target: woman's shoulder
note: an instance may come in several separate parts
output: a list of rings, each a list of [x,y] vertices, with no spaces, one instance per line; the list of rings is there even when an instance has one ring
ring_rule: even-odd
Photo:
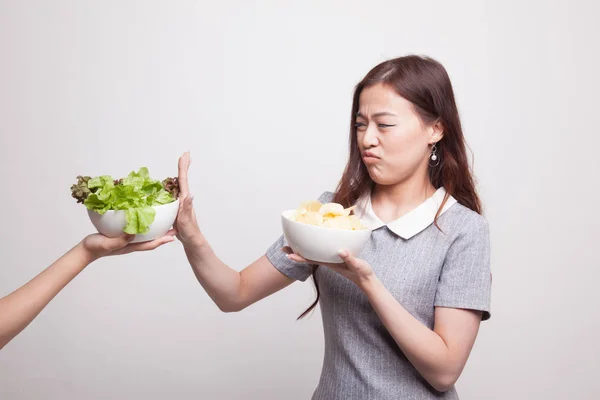
[[[334,192],[329,191],[325,191],[321,193],[322,194],[318,197],[318,201],[319,201],[322,203],[327,203],[332,202],[332,201],[334,197]]]
[[[488,231],[489,227],[488,220],[482,215],[457,202],[448,209],[446,213],[442,215],[447,222],[454,226],[455,230],[462,233],[481,232]]]

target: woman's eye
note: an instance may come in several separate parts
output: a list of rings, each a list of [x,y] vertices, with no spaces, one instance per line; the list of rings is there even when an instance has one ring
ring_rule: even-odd
[[[356,121],[355,126],[358,130],[366,128],[367,125],[365,123],[361,122],[357,122]],[[390,124],[384,124],[380,123],[376,125],[381,129],[388,128],[395,126],[396,125]]]

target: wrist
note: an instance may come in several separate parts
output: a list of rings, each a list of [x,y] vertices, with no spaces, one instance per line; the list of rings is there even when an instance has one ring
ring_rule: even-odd
[[[364,292],[367,297],[370,297],[379,292],[384,286],[374,273],[362,279],[358,284],[359,288]]]
[[[188,237],[184,238],[179,238],[185,248],[194,249],[199,249],[204,247],[208,244],[204,236],[199,229],[198,231]]]
[[[82,241],[72,250],[77,253],[78,258],[83,262],[83,268],[96,260],[102,255],[96,254],[86,247],[83,241]]]

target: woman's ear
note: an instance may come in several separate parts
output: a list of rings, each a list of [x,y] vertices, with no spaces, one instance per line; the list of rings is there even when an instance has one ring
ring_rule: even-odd
[[[431,144],[439,142],[443,137],[444,135],[444,128],[442,123],[438,120],[432,124],[430,130],[430,138],[429,143]]]

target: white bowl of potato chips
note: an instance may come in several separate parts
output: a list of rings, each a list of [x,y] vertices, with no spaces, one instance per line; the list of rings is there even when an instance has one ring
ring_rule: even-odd
[[[284,211],[281,216],[283,232],[285,238],[291,248],[295,253],[308,260],[325,263],[339,263],[343,262],[338,254],[339,250],[345,250],[354,255],[358,255],[370,238],[371,230],[364,227],[358,216],[353,214],[354,207],[346,208],[336,203],[330,203],[322,204],[318,201],[310,201],[302,203],[297,209]]]

